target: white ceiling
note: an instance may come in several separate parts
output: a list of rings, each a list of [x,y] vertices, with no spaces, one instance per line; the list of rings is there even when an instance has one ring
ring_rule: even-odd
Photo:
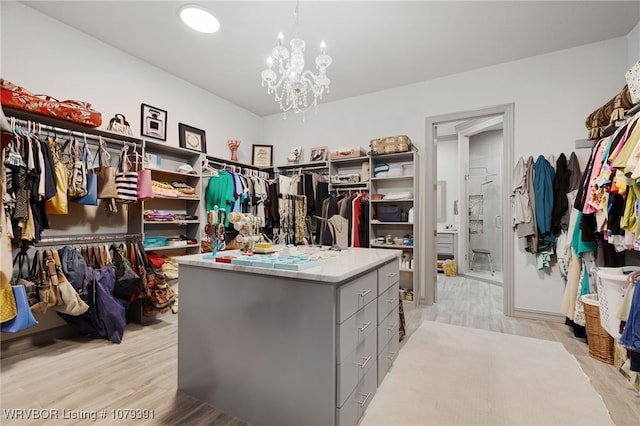
[[[497,1],[443,2],[423,1],[301,1],[299,9],[299,34],[307,43],[307,64],[313,64],[321,39],[327,42],[327,53],[333,57],[333,64],[328,70],[332,90],[323,100],[328,102],[568,48],[627,35],[640,19],[640,1]],[[260,74],[275,43],[278,32],[283,31],[287,42],[292,37],[294,1],[176,1],[26,1],[22,3],[213,93],[261,116],[277,113],[277,104],[261,85]],[[195,3],[206,7],[216,15],[222,25],[217,34],[200,34],[186,27],[178,20],[177,11],[184,3]]]

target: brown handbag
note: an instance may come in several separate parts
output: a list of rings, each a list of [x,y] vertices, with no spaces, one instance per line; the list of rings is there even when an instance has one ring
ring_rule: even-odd
[[[97,178],[97,199],[109,199],[118,197],[118,193],[116,185],[116,169],[110,165],[110,155],[101,136],[99,139],[99,148],[97,153],[99,166],[95,170]]]
[[[38,287],[38,293],[40,302],[31,306],[31,312],[45,314],[49,307],[54,307],[63,303],[58,286],[58,277],[54,258],[51,250],[47,250],[43,253],[40,249],[36,254],[38,263],[40,266],[40,283]]]

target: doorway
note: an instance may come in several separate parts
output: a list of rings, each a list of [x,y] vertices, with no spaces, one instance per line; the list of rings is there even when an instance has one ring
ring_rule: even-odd
[[[459,273],[472,276],[482,274],[484,280],[503,284],[504,315],[511,316],[513,309],[513,237],[507,224],[511,223],[510,198],[509,190],[512,179],[510,171],[513,163],[513,103],[499,106],[426,118],[426,147],[423,181],[433,191],[432,196],[423,197],[423,216],[425,235],[421,242],[424,252],[421,267],[424,272],[420,293],[422,303],[431,304],[437,302],[437,266],[439,242],[443,235],[453,234],[456,241],[454,248]],[[445,162],[438,158],[439,148],[451,151],[452,143],[457,149],[457,159]],[[444,198],[444,206],[437,210],[434,200],[443,187],[443,182],[451,195]],[[496,143],[490,139],[499,139],[500,150],[491,154],[489,147]],[[447,168],[446,179],[438,174],[438,166]],[[478,140],[483,141],[474,147]],[[443,224],[443,210],[445,219]]]

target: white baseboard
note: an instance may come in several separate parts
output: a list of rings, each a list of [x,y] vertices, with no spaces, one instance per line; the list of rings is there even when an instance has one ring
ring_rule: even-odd
[[[545,312],[532,310],[520,309],[514,308],[512,317],[551,322],[564,323],[565,321],[565,316],[561,314],[556,314]]]

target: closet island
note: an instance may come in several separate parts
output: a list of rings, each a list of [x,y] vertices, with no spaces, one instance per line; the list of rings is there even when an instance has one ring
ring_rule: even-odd
[[[180,268],[180,319],[178,325],[178,389],[253,425],[356,425],[399,351],[399,250],[356,248],[338,251],[307,247],[305,252],[316,264],[300,271],[214,262],[210,255],[197,254],[177,258]]]

